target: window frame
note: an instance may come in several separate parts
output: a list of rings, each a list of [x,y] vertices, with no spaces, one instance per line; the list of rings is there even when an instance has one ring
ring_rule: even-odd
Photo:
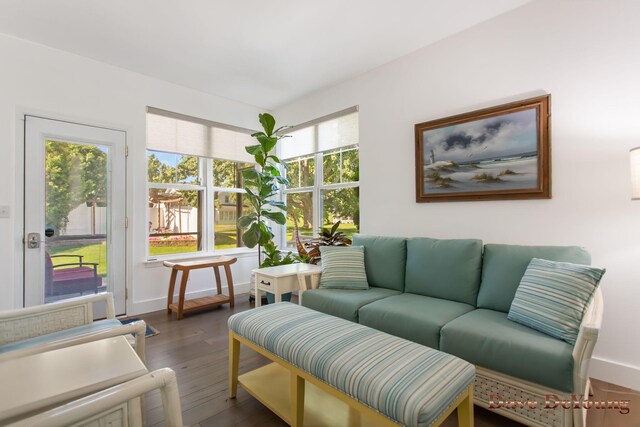
[[[358,165],[360,161],[359,143],[323,152],[318,152],[281,160],[285,163],[304,158],[313,158],[315,163],[314,172],[314,186],[309,186],[292,188],[286,187],[281,190],[281,201],[286,202],[287,194],[310,192],[312,193],[312,200],[313,212],[312,216],[313,222],[313,235],[323,224],[324,205],[323,200],[323,191],[350,188],[358,188],[360,185],[360,181],[355,181],[343,182],[332,184],[324,184],[324,161],[323,157],[325,154],[340,150],[341,153],[348,150],[353,149],[358,150]],[[286,250],[295,249],[295,243],[291,246],[287,246],[287,223],[281,227],[280,247]],[[340,156],[340,179],[342,182],[342,153]],[[358,206],[360,204],[358,198]]]
[[[243,194],[247,192],[243,188],[214,186],[214,169],[213,164],[214,160],[248,164],[248,162],[196,156],[191,156],[198,158],[198,180],[201,184],[169,183],[157,183],[146,180],[146,196],[148,200],[149,189],[168,189],[202,191],[202,214],[202,228],[200,232],[201,236],[201,249],[193,252],[179,252],[170,254],[150,255],[149,230],[146,231],[145,246],[145,254],[147,262],[167,260],[195,258],[212,255],[247,253],[255,252],[255,248],[240,247],[221,249],[215,249],[215,210],[214,205],[216,192],[237,193]],[[150,149],[146,148],[147,160],[150,152],[148,151],[182,155],[183,154]],[[150,222],[149,209],[146,209],[146,223]]]

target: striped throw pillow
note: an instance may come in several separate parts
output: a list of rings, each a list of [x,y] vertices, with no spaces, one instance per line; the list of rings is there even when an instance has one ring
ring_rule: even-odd
[[[561,262],[556,262],[534,258],[529,264],[517,290],[508,315],[508,319],[524,325],[565,341],[573,345],[576,341],[580,325],[586,309],[600,281],[606,270],[583,265]]]
[[[322,288],[345,289],[368,289],[368,285],[365,268],[364,259],[364,246],[350,246],[348,247],[320,247],[322,266],[322,272],[319,287]]]

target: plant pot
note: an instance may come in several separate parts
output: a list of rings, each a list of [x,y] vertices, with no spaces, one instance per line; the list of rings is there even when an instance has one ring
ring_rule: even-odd
[[[275,294],[267,292],[266,294],[267,298],[268,304],[274,304],[275,302]],[[281,299],[286,302],[290,302],[291,300],[292,293],[290,292],[288,293],[282,294]]]

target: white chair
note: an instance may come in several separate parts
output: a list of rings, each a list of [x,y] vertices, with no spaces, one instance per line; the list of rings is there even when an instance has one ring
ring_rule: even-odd
[[[136,427],[144,425],[140,400],[144,394],[155,389],[159,389],[161,393],[165,422],[168,427],[182,427],[182,412],[175,374],[170,368],[163,368],[129,381],[25,419],[16,422],[9,425],[15,427],[46,427],[115,425]]]
[[[123,335],[129,339],[141,360],[145,361],[145,339],[146,325],[144,321],[137,321],[123,326],[115,317],[114,302],[112,293],[83,296],[43,305],[6,311],[0,311],[0,360],[6,358],[19,357],[92,341]],[[93,321],[93,306],[97,303],[106,303],[106,319]],[[135,333],[135,338],[130,336]]]

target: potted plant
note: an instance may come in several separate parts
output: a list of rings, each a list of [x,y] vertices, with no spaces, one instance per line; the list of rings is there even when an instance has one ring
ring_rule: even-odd
[[[245,147],[246,151],[254,157],[256,163],[259,167],[255,169],[248,169],[243,171],[245,197],[248,202],[251,212],[238,219],[238,226],[243,232],[242,241],[249,249],[258,246],[258,263],[261,268],[278,265],[290,264],[296,261],[290,253],[282,257],[273,239],[274,234],[267,220],[270,220],[281,225],[286,224],[286,204],[273,198],[278,194],[279,185],[288,185],[289,181],[281,172],[282,161],[273,153],[279,140],[287,136],[278,133],[287,127],[285,126],[275,129],[276,122],[272,115],[264,113],[258,116],[264,130],[251,135],[257,140],[258,144]],[[290,300],[291,294],[285,295],[282,300]],[[265,248],[265,258],[263,262],[262,248]]]
[[[321,260],[320,246],[350,246],[353,242],[343,232],[338,231],[341,221],[337,221],[331,228],[327,227],[322,227],[317,236],[303,245],[300,239],[297,221],[294,216],[294,224],[295,228],[294,233],[297,248],[299,256],[296,258],[303,262],[317,265]]]

